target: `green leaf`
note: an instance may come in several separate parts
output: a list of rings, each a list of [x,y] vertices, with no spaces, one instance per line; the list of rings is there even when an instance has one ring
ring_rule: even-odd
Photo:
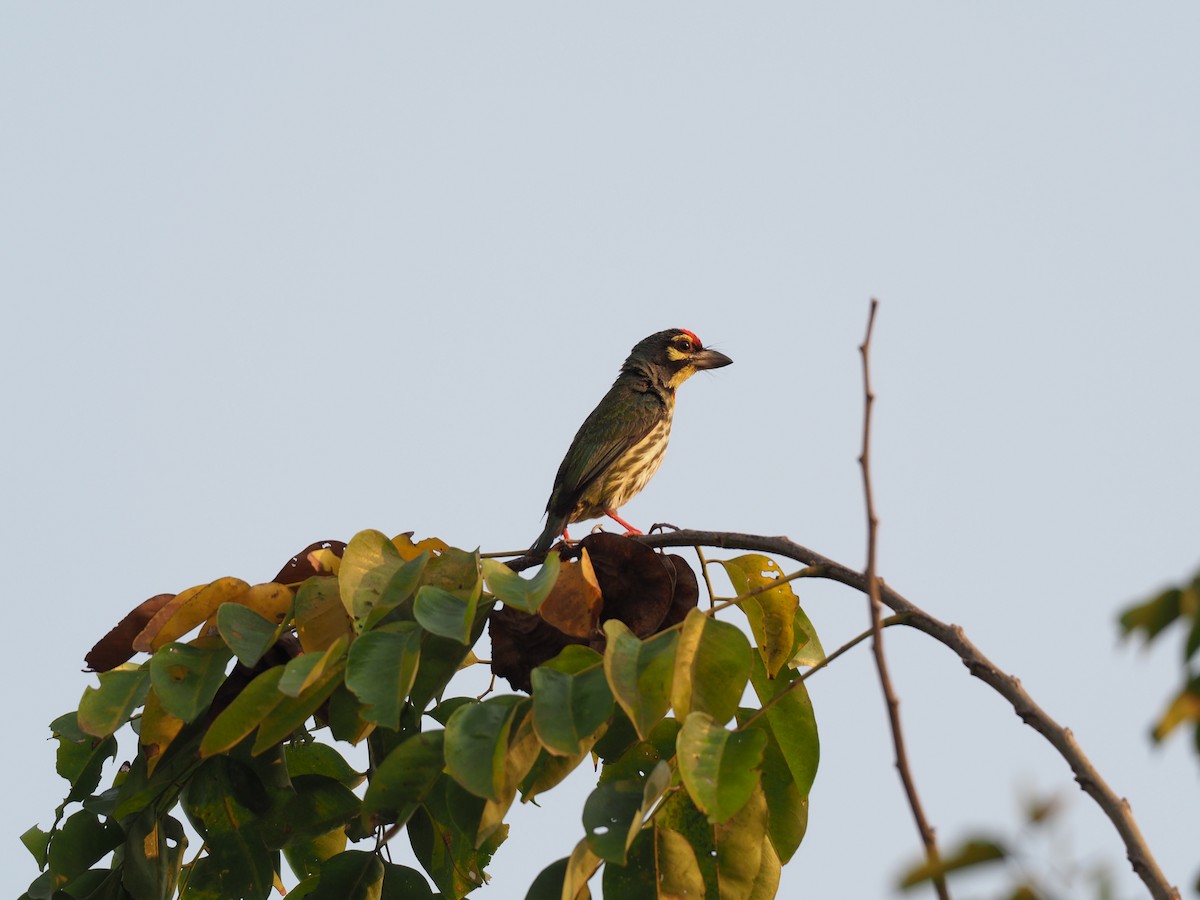
[[[543,749],[539,752],[530,769],[519,785],[522,802],[529,802],[540,794],[558,785],[570,775],[590,753],[593,745],[590,741],[580,753],[569,756],[556,756]]]
[[[704,884],[703,896],[712,897],[722,896],[718,877],[717,852],[714,827],[710,824],[704,814],[697,809],[686,791],[675,791],[668,795],[655,817],[656,837],[669,831],[680,835],[692,850],[698,871]],[[673,859],[678,860],[677,854]]]
[[[756,643],[770,674],[774,676],[790,659],[794,644],[795,612],[798,607],[798,600],[789,583],[784,583],[743,600],[739,606],[748,618]],[[783,572],[775,562],[759,554],[747,554],[731,560],[721,561],[734,588],[739,596],[769,585],[783,576]]]
[[[345,665],[344,659],[339,659],[315,682],[296,697],[283,696],[279,703],[266,714],[261,723],[252,751],[256,755],[289,737],[319,708],[342,681]]]
[[[445,768],[447,773],[464,788],[477,796],[494,800],[500,799],[504,778],[509,735],[514,721],[519,713],[523,713],[528,701],[512,694],[491,698],[481,703],[467,704],[457,709],[448,720],[445,731]]]
[[[418,623],[431,633],[454,640],[466,646],[469,642],[470,632],[476,609],[476,598],[464,599],[444,589],[431,585],[424,585],[418,590],[413,612]]]
[[[286,664],[284,674],[279,683],[279,691],[290,697],[297,697],[322,678],[332,665],[343,657],[349,642],[349,635],[342,635],[322,653],[305,653],[292,659]]]
[[[656,866],[661,894],[673,897],[703,897],[705,893],[704,880],[694,848],[683,835],[669,829],[661,828],[654,833],[657,853]]]
[[[536,613],[553,589],[562,565],[557,554],[550,554],[546,559],[539,572],[534,578],[526,580],[496,559],[481,559],[482,573],[490,592],[504,604],[530,614]]]
[[[188,843],[182,823],[168,816],[160,820],[151,809],[145,809],[128,826],[128,837],[124,844],[122,875],[123,886],[133,897],[172,897]]]
[[[80,702],[77,715],[78,727],[88,734],[97,737],[108,737],[127,722],[134,709],[143,703],[150,685],[149,670],[144,666],[127,663],[99,675],[100,688],[87,687]]]
[[[354,788],[364,780],[365,776],[357,771],[330,745],[314,741],[302,743],[284,745],[284,752],[288,776],[293,778],[304,775],[321,775],[335,779],[349,788]]]
[[[677,832],[662,828],[643,830],[631,846],[626,866],[606,865],[603,877],[603,888],[605,897],[618,897],[622,900],[657,900],[661,898],[701,898],[706,896],[706,886],[696,852],[686,838]]]
[[[416,677],[420,655],[422,632],[415,623],[405,622],[386,626],[361,635],[350,648],[346,674],[346,685],[364,705],[360,713],[363,718],[384,727],[394,729],[399,727],[400,715]]]
[[[721,897],[767,900],[776,896],[780,872],[780,863],[766,834],[768,816],[763,792],[756,788],[748,801],[728,822],[716,826],[713,830],[716,857],[717,877]]]
[[[763,707],[772,704],[757,722],[770,731],[787,763],[799,792],[807,797],[815,778],[820,756],[819,738],[815,716],[807,690],[800,678],[800,673],[793,670],[785,670],[775,679],[768,679],[763,661],[755,658],[750,680]]]
[[[121,843],[123,835],[115,823],[102,824],[97,816],[89,810],[83,809],[72,815],[51,837],[47,853],[49,871],[58,885],[64,885],[86,870]]]
[[[1185,722],[1200,722],[1200,676],[1194,678],[1173,698],[1155,726],[1152,733],[1153,740],[1160,743],[1179,725]]]
[[[665,716],[671,705],[672,676],[679,635],[676,631],[663,632],[645,641],[640,640],[619,620],[611,619],[603,624],[607,640],[604,660],[604,670],[612,693],[633,724],[639,735],[644,739],[657,722]]]
[[[424,711],[431,701],[440,696],[451,679],[457,672],[470,653],[470,647],[456,640],[426,633],[422,638],[420,663],[415,680],[409,695],[410,704],[419,711]],[[477,610],[469,641],[471,645],[478,640],[488,620],[490,611],[489,604],[480,604]]]
[[[222,638],[244,667],[252,668],[278,639],[286,624],[278,625],[247,606],[238,603],[226,602],[218,608],[216,617],[218,630]]]
[[[446,897],[461,897],[485,882],[485,868],[496,849],[506,836],[507,828],[502,826],[476,848],[478,827],[486,802],[463,789],[452,778],[442,777],[428,794],[422,806],[409,821],[406,829],[416,858]]]
[[[525,896],[525,900],[561,900],[564,880],[569,860],[565,857],[552,863],[541,871],[534,880]]]
[[[659,762],[645,779],[625,779],[602,782],[589,796],[584,806],[582,818],[589,846],[596,855],[609,862],[625,866],[626,852],[641,829],[646,817],[671,784],[671,769],[665,762]]]
[[[757,729],[741,732],[730,732],[718,725],[706,713],[692,712],[686,719],[677,739],[679,772],[691,798],[712,824],[725,823],[745,805],[759,783],[759,769],[767,736]]]
[[[672,693],[672,704],[678,717],[683,719],[693,710],[708,713],[719,725],[728,722],[736,712],[750,674],[752,651],[744,634],[736,626],[716,620],[697,609],[692,609],[685,618],[676,653]]]
[[[393,575],[402,567],[404,562],[398,551],[389,538],[381,532],[372,529],[361,531],[353,536],[344,551],[338,571],[339,591],[344,608],[358,626],[365,618]]]
[[[937,863],[923,862],[911,868],[902,876],[899,886],[905,891],[934,880],[951,872],[1005,859],[1009,855],[1000,843],[984,838],[975,838],[967,841],[946,855]]]
[[[218,756],[205,761],[186,783],[182,795],[184,811],[207,845],[208,856],[200,859],[189,876],[189,891],[194,883],[197,890],[220,890],[225,897],[265,898],[273,885],[278,855],[268,850],[259,833],[256,807],[265,807],[267,798],[257,778],[247,767],[228,757]]]
[[[807,667],[814,666],[825,660],[825,652],[817,635],[815,628],[802,608],[797,606],[794,617],[793,628],[794,642],[790,655],[788,666],[793,668],[802,666]]]
[[[149,662],[150,679],[164,710],[185,722],[191,722],[207,709],[225,677],[226,667],[233,654],[219,638],[199,638],[193,644],[169,643],[154,653]]]
[[[116,739],[110,736],[100,740],[82,732],[76,724],[76,713],[70,713],[69,724],[65,723],[66,717],[61,717],[50,725],[59,745],[56,757],[56,771],[72,786],[65,802],[81,801],[91,795],[99,783],[105,763],[116,756],[118,747]]]
[[[345,851],[348,841],[348,835],[345,826],[340,826],[309,839],[295,839],[282,849],[283,855],[289,866],[297,877],[307,879],[315,875],[311,890],[315,890],[323,862]],[[293,900],[293,893],[288,893],[288,900]],[[310,891],[301,896],[307,896]]]
[[[792,772],[777,742],[773,731],[768,727],[761,728],[768,736],[762,764],[762,789],[767,803],[768,819],[768,833],[778,858],[784,864],[795,854],[807,831],[809,801],[807,793],[802,793],[795,782]],[[754,710],[743,710],[748,717]]]
[[[1154,640],[1159,634],[1180,617],[1183,592],[1178,588],[1170,588],[1144,603],[1126,609],[1119,617],[1119,623],[1126,637],[1135,631],[1142,631],[1147,642]]]
[[[47,854],[51,833],[44,831],[34,824],[19,837],[22,843],[34,857],[40,869],[44,868],[46,864]]]
[[[145,755],[140,753],[135,756],[127,772],[118,773],[113,782],[117,793],[107,792],[102,796],[101,808],[95,811],[120,821],[158,802],[169,793],[172,797],[176,795],[179,785],[185,782],[195,768],[202,728],[198,723],[194,725],[185,725],[178,736],[157,761],[150,773]]]
[[[563,756],[579,755],[612,715],[614,700],[606,679],[602,657],[594,651],[579,645],[570,645],[552,661],[534,669],[531,674],[532,685],[533,725],[541,742],[550,752]]]
[[[359,814],[362,802],[351,790],[337,780],[321,775],[298,775],[292,779],[293,791],[280,794],[271,809],[262,817],[260,831],[264,843],[270,848],[281,848],[295,841],[307,841],[324,834],[337,826],[344,826]]]
[[[590,896],[587,887],[588,880],[593,877],[601,862],[600,858],[596,856],[585,839],[578,842],[568,859],[563,881],[562,897],[574,900],[583,900]],[[609,896],[618,897],[624,896],[618,893]]]
[[[264,718],[284,699],[277,687],[284,672],[284,666],[276,666],[255,677],[216,718],[209,727],[200,745],[200,757],[208,757],[229,750],[257,728]]]
[[[411,736],[393,750],[378,766],[363,798],[362,815],[371,825],[407,821],[441,776],[444,766],[444,731],[436,730]]]
[[[497,787],[497,798],[488,800],[481,815],[476,839],[477,843],[487,840],[495,830],[506,828],[502,821],[515,799],[518,786],[531,769],[542,748],[533,730],[532,717],[527,704],[523,704],[511,729],[508,741],[508,748],[503,761],[503,771]]]
[[[348,850],[326,861],[321,868],[321,878],[317,888],[312,895],[313,900],[380,900],[383,888],[384,865],[376,854],[364,851]]]
[[[435,896],[425,878],[420,872],[408,867],[391,863],[385,863],[385,874],[381,900],[435,900]]]

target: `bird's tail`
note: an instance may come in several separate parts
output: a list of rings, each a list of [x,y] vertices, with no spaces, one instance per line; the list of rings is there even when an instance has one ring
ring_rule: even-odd
[[[528,551],[529,555],[545,556],[554,542],[562,533],[567,523],[567,517],[548,513],[547,523],[543,531]]]

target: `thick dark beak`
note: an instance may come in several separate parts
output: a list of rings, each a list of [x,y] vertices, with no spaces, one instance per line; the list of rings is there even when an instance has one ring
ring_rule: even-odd
[[[710,349],[703,349],[694,355],[691,361],[695,368],[700,370],[713,369],[729,365],[734,361],[731,358],[718,351]]]

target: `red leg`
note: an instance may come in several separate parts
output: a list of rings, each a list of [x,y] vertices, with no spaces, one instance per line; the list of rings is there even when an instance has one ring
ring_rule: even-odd
[[[627,529],[626,534],[640,535],[644,533],[633,526],[620,517],[614,509],[604,509],[605,514]]]

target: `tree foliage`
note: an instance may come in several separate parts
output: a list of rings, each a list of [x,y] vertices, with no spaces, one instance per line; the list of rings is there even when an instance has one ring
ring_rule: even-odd
[[[300,882],[288,896],[320,898],[464,897],[487,882],[486,867],[508,837],[507,811],[552,789],[587,759],[599,763],[596,785],[582,809],[579,841],[569,857],[549,863],[530,885],[529,898],[586,897],[596,872],[608,897],[774,897],[781,869],[803,840],[819,751],[815,717],[798,667],[824,658],[816,634],[776,564],[755,554],[724,561],[739,601],[700,611],[696,574],[683,559],[613,535],[591,535],[571,554],[551,555],[531,579],[475,552],[365,530],[348,543],[316,543],[291,560],[271,583],[255,585],[230,577],[147,600],[128,614],[86,657],[98,677],[75,709],[51,722],[59,773],[70,785],[48,831],[33,827],[21,838],[41,868],[27,898],[264,898],[281,883],[284,861]],[[454,675],[477,660],[472,650],[490,626],[492,668],[520,693],[453,697]],[[386,846],[403,830],[424,872],[391,863]],[[365,741],[370,752],[367,772],[356,772],[342,752]],[[136,736],[136,754],[118,766],[118,736]],[[742,610],[750,636],[716,612]],[[201,840],[189,848],[183,817]]]

